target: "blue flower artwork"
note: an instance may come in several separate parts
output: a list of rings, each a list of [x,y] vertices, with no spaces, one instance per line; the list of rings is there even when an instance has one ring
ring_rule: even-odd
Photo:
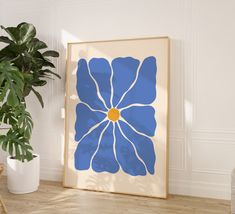
[[[76,110],[75,135],[75,140],[78,145],[74,154],[75,166],[76,170],[86,170],[91,169],[96,172],[101,173],[101,172],[116,173],[120,170],[132,176],[144,176],[147,174],[154,174],[155,170],[156,154],[152,140],[152,138],[155,134],[157,123],[155,119],[155,109],[150,105],[156,100],[156,85],[157,65],[155,57],[150,56],[141,61],[131,57],[122,57],[114,58],[111,62],[104,58],[93,58],[88,61],[84,59],[79,59],[77,70],[77,83],[76,88],[80,101],[77,105]]]

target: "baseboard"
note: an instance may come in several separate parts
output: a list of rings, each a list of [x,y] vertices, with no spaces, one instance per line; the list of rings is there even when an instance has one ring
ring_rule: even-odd
[[[227,184],[212,183],[204,182],[200,182],[184,180],[170,180],[169,183],[169,193],[172,194],[183,195],[201,197],[210,198],[221,199],[230,200],[231,198],[231,186]],[[41,170],[40,178],[43,180],[58,181],[62,181],[63,173],[63,169],[47,168],[42,167]]]
[[[231,198],[231,186],[226,184],[211,183],[205,182],[199,182],[183,180],[170,180],[169,185],[169,192],[172,194],[184,195],[191,196],[203,197],[208,198],[212,198],[230,200]]]
[[[42,180],[57,181],[62,181],[63,175],[63,170],[62,168],[54,169],[56,168],[51,169],[53,168],[49,168],[41,167],[40,172],[40,179]]]

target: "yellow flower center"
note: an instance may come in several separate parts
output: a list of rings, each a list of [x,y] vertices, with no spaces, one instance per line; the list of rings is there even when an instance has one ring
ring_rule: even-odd
[[[119,119],[120,115],[120,114],[119,110],[115,108],[111,108],[108,112],[108,119],[115,122],[116,121]]]

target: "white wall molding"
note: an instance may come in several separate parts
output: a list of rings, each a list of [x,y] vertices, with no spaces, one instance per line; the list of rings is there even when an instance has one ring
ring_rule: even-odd
[[[200,168],[198,169],[195,168],[191,171],[194,173],[207,174],[224,175],[229,176],[231,175],[231,171],[227,170],[215,169],[209,168],[205,169],[207,168],[201,169]]]
[[[209,129],[205,129],[203,130],[193,130],[192,135],[192,137],[195,141],[198,140],[214,141],[215,143],[219,141],[223,142],[221,143],[231,141],[231,143],[235,142],[235,131],[231,130],[221,130]]]
[[[175,194],[186,195],[202,197],[215,198],[221,198],[229,200],[230,198],[231,193],[231,189],[229,184],[224,184],[209,182],[201,182],[185,180],[170,180],[169,185],[169,190],[170,192]]]
[[[219,144],[224,145],[235,146],[235,140],[231,139],[224,139],[208,138],[196,137],[192,139],[192,143],[197,144],[215,144],[213,145]]]
[[[170,138],[169,140],[171,145],[170,146],[170,155],[169,160],[170,158],[169,166],[169,170],[178,170],[182,171],[186,170],[186,158],[187,158],[186,154],[185,143],[184,139],[178,138]]]

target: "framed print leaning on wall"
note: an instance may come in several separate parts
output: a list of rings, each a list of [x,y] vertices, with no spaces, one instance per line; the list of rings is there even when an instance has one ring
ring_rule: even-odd
[[[168,106],[169,50],[169,39],[166,37],[156,38],[136,39],[71,43],[68,46],[66,92],[65,159],[64,186],[76,188],[147,196],[165,198],[167,197],[168,174],[168,150],[167,146],[168,136]]]

